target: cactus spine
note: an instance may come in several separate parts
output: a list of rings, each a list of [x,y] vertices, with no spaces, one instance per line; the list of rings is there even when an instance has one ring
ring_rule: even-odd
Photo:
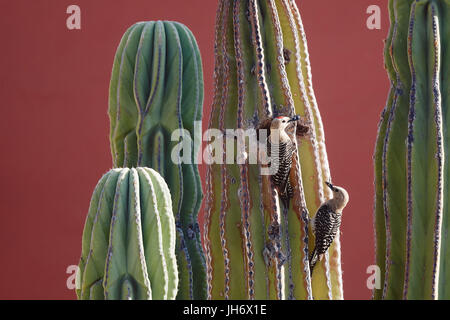
[[[385,64],[391,84],[390,92],[380,120],[374,157],[376,194],[375,201],[376,260],[382,275],[382,289],[374,291],[374,299],[450,299],[450,241],[448,233],[450,222],[449,202],[450,198],[449,185],[450,170],[448,158],[450,143],[449,83],[450,53],[448,46],[450,39],[450,0],[389,0],[389,7],[391,25],[385,47]]]
[[[175,164],[170,155],[179,141],[171,141],[171,135],[177,130],[187,130],[192,138],[198,129],[201,137],[201,124],[203,101],[203,78],[200,54],[194,36],[187,27],[177,22],[159,21],[136,23],[126,31],[118,47],[113,68],[110,87],[109,109],[110,125],[110,140],[114,166],[134,167],[139,166],[154,168],[164,177],[172,194],[173,206],[177,227],[177,257],[180,278],[178,299],[206,299],[206,269],[197,218],[203,195],[196,159],[198,154],[199,143],[190,143],[191,150],[189,163]]]
[[[291,170],[291,179],[295,192],[291,207],[288,211],[280,212],[279,201],[269,176],[260,174],[260,166],[248,164],[211,164],[207,171],[207,189],[204,244],[206,248],[208,279],[208,297],[214,299],[321,299],[341,299],[343,295],[339,243],[337,239],[324,260],[317,265],[312,280],[309,275],[308,248],[312,248],[314,239],[309,228],[309,216],[314,214],[321,203],[330,196],[324,182],[330,180],[322,123],[312,87],[310,68],[306,39],[299,12],[293,0],[242,1],[220,0],[216,20],[215,57],[215,93],[209,127],[221,129],[255,129],[259,122],[277,114],[299,114],[307,120],[312,129],[310,137],[298,142],[298,154],[293,161],[295,170]],[[265,259],[262,251],[269,246],[273,248],[271,257]],[[224,161],[229,150],[224,153]]]
[[[78,299],[174,299],[177,292],[178,276],[175,252],[175,222],[172,211],[170,192],[164,180],[156,171],[147,168],[113,169],[104,175],[98,183],[93,194],[83,233],[82,250],[78,273],[80,287],[77,291]]]

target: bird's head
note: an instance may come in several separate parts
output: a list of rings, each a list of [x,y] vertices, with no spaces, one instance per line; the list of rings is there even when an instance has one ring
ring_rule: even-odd
[[[284,130],[291,124],[295,121],[299,120],[299,116],[297,115],[296,115],[292,117],[282,116],[277,117],[272,120],[270,127],[271,130]]]
[[[337,186],[334,185],[326,181],[326,185],[330,188],[333,193],[333,197],[330,201],[329,199],[329,204],[331,205],[333,210],[336,212],[340,212],[344,209],[347,204],[349,200],[349,196],[347,192],[344,188]]]

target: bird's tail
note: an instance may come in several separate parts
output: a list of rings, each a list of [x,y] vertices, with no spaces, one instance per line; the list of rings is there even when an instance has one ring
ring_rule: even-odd
[[[309,260],[310,266],[310,274],[312,275],[313,270],[318,260],[318,254],[317,256],[316,248],[314,248],[314,249]]]

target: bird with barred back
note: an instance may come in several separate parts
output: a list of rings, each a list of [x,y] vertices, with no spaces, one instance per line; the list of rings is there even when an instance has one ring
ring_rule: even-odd
[[[293,196],[293,190],[289,178],[290,173],[293,161],[293,157],[296,151],[296,145],[287,132],[288,127],[294,123],[296,136],[300,137],[305,136],[309,131],[309,127],[302,121],[298,115],[292,117],[280,116],[266,120],[258,129],[269,129],[269,135],[267,139],[268,144],[267,147],[270,160],[270,167],[275,168],[275,172],[271,174],[271,178],[283,204],[286,209],[289,207],[289,201]]]
[[[349,197],[347,191],[341,187],[335,186],[328,182],[326,182],[327,186],[333,191],[333,197],[322,204],[319,208],[312,222],[313,229],[313,233],[315,236],[315,246],[312,252],[309,260],[310,266],[310,270],[311,276],[317,261],[321,261],[324,255],[333,242],[339,230],[341,224],[342,212],[349,200]]]

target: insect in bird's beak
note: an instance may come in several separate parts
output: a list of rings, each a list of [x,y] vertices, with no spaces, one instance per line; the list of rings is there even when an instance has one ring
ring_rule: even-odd
[[[292,122],[300,120],[300,116],[299,115],[295,115],[289,120],[288,121],[288,122]]]

